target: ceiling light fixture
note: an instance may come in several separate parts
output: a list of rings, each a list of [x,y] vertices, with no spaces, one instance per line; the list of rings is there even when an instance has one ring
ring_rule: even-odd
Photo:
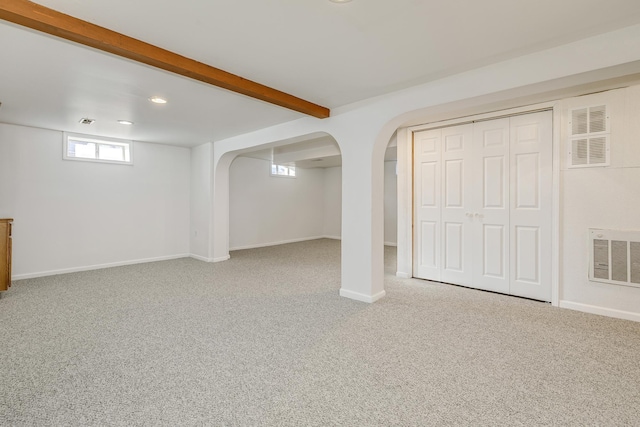
[[[119,123],[123,125],[133,125],[134,123],[134,122],[127,120],[118,120],[118,124]]]
[[[350,0],[330,0],[331,2],[338,3],[346,3],[352,1]]]
[[[152,96],[154,97],[149,98],[149,102],[150,101],[157,104],[166,104],[167,102],[167,100],[161,97],[157,96]]]

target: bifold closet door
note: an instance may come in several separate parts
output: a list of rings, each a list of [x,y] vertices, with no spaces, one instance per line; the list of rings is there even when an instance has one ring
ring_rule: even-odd
[[[472,278],[473,208],[472,185],[473,181],[472,164],[473,125],[469,124],[414,133],[414,277],[466,285],[471,285]]]
[[[509,293],[510,284],[509,263],[509,246],[510,242],[509,229],[510,206],[509,199],[510,172],[509,149],[510,118],[505,118],[475,123],[473,131],[474,191],[475,203],[473,223],[474,233],[473,287],[503,293]]]
[[[439,247],[440,237],[441,195],[441,129],[436,129],[414,133],[414,204],[413,233],[414,237],[413,266],[413,276],[424,279],[439,281],[441,276],[440,259],[441,248]]]
[[[547,301],[551,300],[552,113],[548,111],[477,122],[470,124],[423,131],[414,133],[414,277],[452,283],[497,292]]]
[[[442,258],[441,281],[471,286],[472,282],[473,234],[472,229],[474,216],[473,205],[473,124],[442,128],[442,192],[441,215],[441,250]]]
[[[515,116],[510,119],[511,205],[510,221],[511,237],[511,261],[510,294],[545,301],[551,301],[551,250],[552,174],[552,115],[551,110],[539,113]]]

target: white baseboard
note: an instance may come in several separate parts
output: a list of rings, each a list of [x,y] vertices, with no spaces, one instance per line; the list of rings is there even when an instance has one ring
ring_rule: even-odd
[[[387,294],[384,290],[376,294],[371,296],[351,291],[344,289],[340,289],[340,296],[359,301],[367,303],[372,303],[384,297]]]
[[[257,244],[248,245],[240,246],[233,247],[229,249],[231,251],[257,248],[273,246],[291,243],[295,243],[304,241],[315,240],[320,239],[326,236],[312,236],[314,237],[309,237],[292,239],[273,242]]]
[[[619,310],[573,302],[569,301],[561,300],[558,307],[594,314],[627,320],[640,322],[640,313]]]
[[[219,257],[217,258],[213,258],[212,261],[213,262],[215,263],[225,261],[230,259],[230,255],[226,255],[226,256]]]
[[[95,270],[121,266],[169,260],[175,259],[186,258],[190,256],[190,254],[177,254],[179,255],[174,255],[150,258],[116,262],[86,266],[52,270],[39,272],[13,275],[11,280],[18,280],[42,277],[63,274],[85,271]]]
[[[189,256],[194,259],[205,262],[214,262],[214,260],[213,258],[209,258],[194,254],[190,254]]]
[[[324,235],[324,236],[321,237],[323,238],[337,240],[341,240],[341,236]]]
[[[398,271],[397,273],[396,271],[396,276],[400,278],[403,278],[408,279],[412,278],[412,275],[408,273]]]
[[[341,236],[324,235],[322,238],[338,240],[341,240]],[[383,245],[388,246],[397,247],[397,243],[395,242],[389,242],[385,241]]]

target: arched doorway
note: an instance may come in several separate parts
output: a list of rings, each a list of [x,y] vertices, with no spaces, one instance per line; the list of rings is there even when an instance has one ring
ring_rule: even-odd
[[[337,142],[327,133],[280,145],[261,146],[238,153],[231,163],[229,169],[229,251],[269,246],[323,238],[339,239],[341,231],[341,154]]]

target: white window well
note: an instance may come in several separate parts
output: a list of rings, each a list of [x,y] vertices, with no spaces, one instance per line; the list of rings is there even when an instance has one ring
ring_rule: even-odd
[[[271,169],[271,175],[273,176],[288,177],[295,177],[296,175],[296,168],[293,166],[289,166],[274,164],[272,162]]]
[[[133,165],[133,142],[128,140],[98,137],[67,133],[64,133],[63,155],[63,159],[68,160],[89,161],[94,162]]]

